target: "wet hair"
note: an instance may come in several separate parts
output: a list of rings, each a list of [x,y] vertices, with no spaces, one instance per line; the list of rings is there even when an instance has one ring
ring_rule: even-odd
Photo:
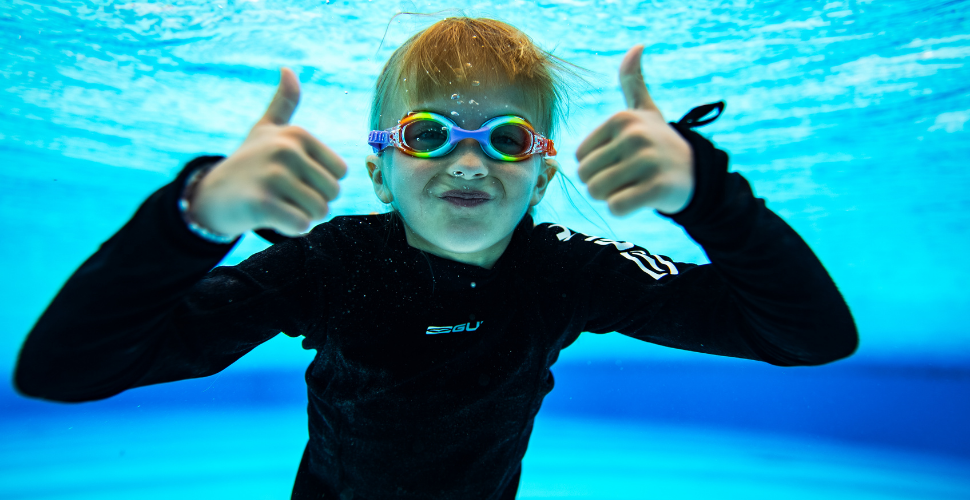
[[[516,28],[501,21],[484,18],[450,17],[436,23],[411,37],[393,53],[385,65],[377,81],[370,117],[370,130],[382,130],[393,126],[401,117],[386,114],[393,102],[392,96],[404,96],[403,100],[406,106],[423,98],[437,93],[454,92],[480,85],[514,85],[523,92],[528,102],[534,103],[536,112],[534,125],[539,133],[553,139],[564,117],[570,81],[583,81],[577,71],[585,71],[540,48],[525,34]]]
[[[592,72],[564,60],[541,48],[520,30],[504,22],[486,18],[448,17],[413,35],[392,54],[378,77],[370,113],[370,130],[383,130],[394,126],[401,117],[387,114],[398,95],[408,108],[427,96],[448,92],[457,93],[474,86],[515,85],[524,95],[527,102],[534,103],[534,128],[549,139],[555,140],[568,112],[571,96],[589,91],[591,87],[585,76],[591,76]],[[569,193],[570,189],[582,198],[570,180],[561,174],[557,176],[570,205],[581,214]],[[537,209],[534,205],[527,212],[534,217]],[[401,217],[393,208],[390,213]]]

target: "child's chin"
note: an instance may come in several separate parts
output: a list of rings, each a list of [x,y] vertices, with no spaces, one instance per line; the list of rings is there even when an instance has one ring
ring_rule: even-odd
[[[498,241],[494,241],[484,240],[480,238],[449,238],[441,241],[436,245],[449,252],[461,254],[469,254],[479,252],[487,249],[495,245]]]

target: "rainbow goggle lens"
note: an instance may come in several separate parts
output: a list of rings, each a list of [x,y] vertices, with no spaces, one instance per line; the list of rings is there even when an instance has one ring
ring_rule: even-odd
[[[477,141],[488,156],[500,161],[521,161],[536,154],[557,155],[552,141],[535,132],[534,128],[524,119],[513,115],[499,116],[486,121],[481,128],[471,131],[460,128],[451,120],[441,115],[428,112],[412,112],[399,121],[398,126],[382,131],[376,130],[369,133],[368,143],[378,153],[392,146],[409,155],[421,158],[434,158],[446,155],[452,151],[460,141],[469,138]]]

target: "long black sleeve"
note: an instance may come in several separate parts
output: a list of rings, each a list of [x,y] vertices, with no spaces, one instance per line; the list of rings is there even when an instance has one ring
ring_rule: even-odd
[[[680,125],[679,130],[690,142],[699,160],[694,164],[702,167],[698,203],[673,217],[706,252],[719,276],[730,288],[732,300],[748,326],[745,332],[754,351],[765,360],[777,365],[819,364],[850,356],[858,346],[857,331],[848,306],[820,261],[799,235],[777,215],[766,207],[764,200],[755,198],[747,181],[740,174],[727,172],[728,156],[698,134]]]
[[[792,228],[766,207],[763,200],[755,198],[746,180],[740,174],[727,172],[728,155],[685,126],[672,124],[690,143],[694,151],[695,193],[686,210],[671,216],[706,252],[712,264],[700,266],[673,262],[663,256],[653,256],[641,248],[603,248],[586,266],[589,283],[587,330],[597,332],[617,331],[635,338],[679,349],[760,360],[780,366],[824,364],[850,355],[857,348],[858,338],[853,319],[843,298],[817,257]]]
[[[172,183],[162,188],[147,199],[132,218],[72,275],[30,332],[22,348],[15,373],[15,385],[24,395],[60,401],[80,401],[106,398],[129,388],[181,379],[200,377],[218,372],[261,343],[282,332],[292,336],[303,334],[310,297],[288,297],[280,290],[300,286],[304,277],[305,243],[299,239],[279,244],[238,266],[210,271],[233,247],[207,242],[188,231],[178,212],[177,201],[188,174],[219,157],[201,157],[189,163]]]

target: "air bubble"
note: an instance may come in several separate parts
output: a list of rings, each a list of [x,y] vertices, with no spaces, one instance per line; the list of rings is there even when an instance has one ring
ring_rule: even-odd
[[[477,286],[475,281],[470,283],[471,287],[471,288],[475,288]]]
[[[472,86],[479,86],[481,81],[475,80],[473,81],[472,82]]]
[[[476,101],[472,99],[467,102],[471,105],[476,105],[480,104]]]
[[[458,102],[457,100],[457,104],[461,105],[464,104],[464,101],[459,100]]]
[[[456,100],[460,98],[460,95],[457,93],[453,94],[452,94],[451,98],[452,100]]]
[[[455,111],[452,111],[451,114],[453,116],[459,116],[459,113]]]

